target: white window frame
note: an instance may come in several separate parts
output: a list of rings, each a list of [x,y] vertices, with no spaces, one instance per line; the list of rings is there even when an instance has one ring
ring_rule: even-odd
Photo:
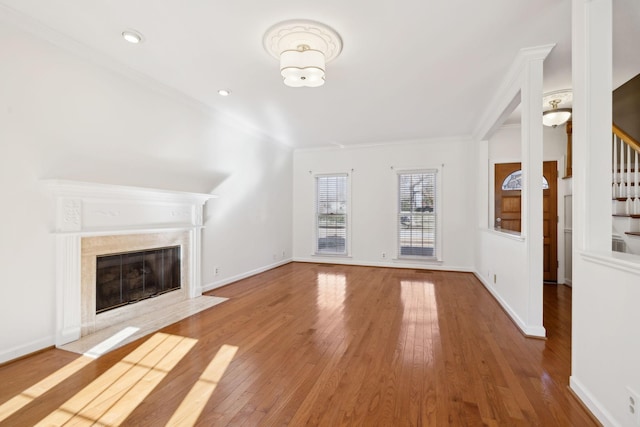
[[[435,167],[425,167],[423,168],[399,169],[395,169],[396,210],[395,215],[396,243],[396,255],[398,260],[406,260],[428,262],[442,262],[442,169]],[[406,212],[402,211],[400,196],[400,183],[401,175],[416,174],[431,174],[432,172],[435,176],[435,197],[432,214],[435,218],[434,239],[434,248],[433,255],[429,256],[419,255],[403,255],[401,245],[402,216],[406,216]],[[425,214],[417,214],[423,215],[423,219]]]
[[[314,238],[313,247],[315,256],[342,257],[349,257],[351,252],[351,181],[349,173],[339,172],[337,173],[329,173],[315,174],[313,179],[314,191],[314,230],[313,234]],[[345,216],[345,240],[344,251],[340,252],[333,252],[321,250],[319,243],[321,237],[319,223],[320,221],[318,185],[321,178],[326,178],[329,177],[344,177],[346,181],[345,186],[346,195],[344,200],[346,204],[344,216]]]

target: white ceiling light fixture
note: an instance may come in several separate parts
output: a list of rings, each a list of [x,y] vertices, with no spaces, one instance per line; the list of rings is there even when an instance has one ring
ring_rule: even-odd
[[[290,20],[273,25],[265,34],[263,40],[264,47],[267,52],[280,61],[280,71],[286,85],[292,87],[315,87],[322,86],[325,82],[325,74],[326,64],[337,57],[342,49],[342,41],[338,33],[330,27],[318,22],[307,20]]]
[[[548,110],[543,112],[543,125],[555,128],[556,127],[565,123],[572,118],[572,109],[569,107],[572,101],[572,92],[568,90],[562,90],[560,91],[553,92],[546,94],[543,98],[543,108],[549,105],[552,107]]]
[[[220,89],[219,91],[218,89],[218,94],[225,97],[230,95],[231,91],[224,89]]]
[[[143,35],[139,32],[138,31],[129,29],[130,30],[126,30],[121,33],[122,37],[128,42],[133,44],[137,44],[141,43],[145,40],[144,39]]]

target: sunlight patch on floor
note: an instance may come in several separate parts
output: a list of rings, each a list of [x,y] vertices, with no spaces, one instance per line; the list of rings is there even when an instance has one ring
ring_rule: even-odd
[[[398,345],[404,346],[406,337],[411,337],[415,340],[414,347],[418,355],[426,351],[433,351],[434,346],[440,342],[440,331],[438,317],[438,306],[436,298],[434,285],[432,282],[423,280],[400,280],[401,290],[402,311],[403,315],[402,322],[403,333],[399,335]],[[415,356],[410,351],[402,354],[407,362],[412,363]]]
[[[220,349],[184,399],[167,424],[167,426],[188,426],[195,425],[201,413],[228,367],[237,351],[238,347],[224,344]]]
[[[94,360],[89,357],[81,356],[53,373],[13,398],[0,405],[0,421],[2,421],[33,401],[58,385],[79,371]]]
[[[108,338],[93,347],[83,354],[85,356],[90,357],[95,359],[106,353],[119,344],[140,330],[140,328],[134,327],[125,327],[125,328],[114,334]]]
[[[161,333],[156,333],[145,342],[62,405],[55,411],[36,425],[41,426],[62,425],[68,423],[75,425],[89,425],[116,426],[123,422],[190,350],[197,343],[196,339]]]

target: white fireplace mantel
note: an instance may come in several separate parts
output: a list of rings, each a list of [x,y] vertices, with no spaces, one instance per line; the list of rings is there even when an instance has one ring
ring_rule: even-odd
[[[76,233],[86,235],[103,234],[107,232],[123,233],[138,230],[147,230],[169,228],[189,228],[202,226],[202,209],[207,200],[218,197],[211,194],[195,193],[158,189],[62,180],[45,180],[44,183],[56,198],[56,210],[55,233]]]
[[[56,345],[62,345],[79,339],[82,335],[83,323],[82,302],[82,238],[96,236],[145,235],[182,231],[188,233],[185,267],[187,288],[184,293],[191,299],[201,295],[201,229],[203,225],[203,209],[205,202],[217,196],[210,194],[194,193],[157,189],[61,180],[44,180],[43,184],[55,198],[55,208],[54,233],[56,237]]]

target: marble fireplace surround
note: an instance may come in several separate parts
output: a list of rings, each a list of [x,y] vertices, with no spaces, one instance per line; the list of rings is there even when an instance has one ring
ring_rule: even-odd
[[[201,296],[201,234],[204,203],[215,196],[210,194],[190,193],[167,190],[61,180],[48,180],[44,182],[55,198],[56,274],[56,345],[61,346],[127,319],[151,313],[172,304]],[[170,246],[181,246],[181,289],[95,315],[95,288],[96,256]]]
[[[85,336],[120,322],[139,316],[144,315],[168,305],[188,299],[193,293],[195,297],[202,293],[191,292],[192,284],[190,280],[190,236],[188,231],[171,232],[81,237],[81,336]],[[96,258],[101,255],[160,248],[170,246],[181,246],[181,288],[177,290],[135,303],[96,314]]]

